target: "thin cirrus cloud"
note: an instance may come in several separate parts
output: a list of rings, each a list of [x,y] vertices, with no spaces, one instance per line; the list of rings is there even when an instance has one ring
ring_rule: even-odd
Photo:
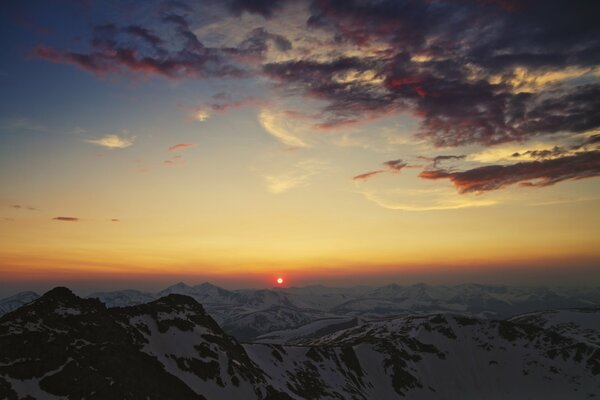
[[[167,150],[167,152],[173,152],[190,148],[195,146],[195,144],[189,143],[179,143],[181,144],[177,144],[170,146]]]
[[[476,198],[472,196],[458,196],[444,189],[438,188],[434,189],[411,190],[407,189],[392,189],[376,191],[366,190],[358,192],[369,201],[385,209],[412,212],[419,212],[449,210],[491,206],[497,204],[497,200],[489,199]]]
[[[14,204],[13,204],[9,206],[14,209],[20,209],[32,211],[36,211],[37,209],[34,207],[28,205]]]
[[[178,155],[174,156],[169,159],[163,161],[163,165],[167,167],[170,167],[181,166],[185,165],[185,161],[183,159],[181,155]]]
[[[121,149],[129,147],[134,143],[135,138],[130,136],[130,138],[117,135],[118,134],[109,134],[97,139],[89,139],[85,142],[112,149]]]
[[[289,118],[281,112],[274,112],[270,110],[264,109],[259,112],[258,120],[262,127],[272,136],[282,143],[293,148],[305,148],[310,146],[300,137],[301,131],[300,133],[299,125],[291,123]]]
[[[288,171],[275,174],[269,174],[264,177],[268,192],[275,194],[280,194],[295,188],[308,186],[313,178],[323,172],[329,169],[328,164],[317,160],[308,159],[295,163]]]

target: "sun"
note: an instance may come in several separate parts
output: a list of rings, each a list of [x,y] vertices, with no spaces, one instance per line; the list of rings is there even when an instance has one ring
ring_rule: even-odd
[[[282,285],[284,281],[283,278],[279,277],[280,278],[277,278],[276,282],[278,283],[276,284]]]

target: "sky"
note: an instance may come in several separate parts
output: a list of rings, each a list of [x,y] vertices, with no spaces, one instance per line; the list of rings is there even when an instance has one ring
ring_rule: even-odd
[[[600,285],[600,44],[599,3],[581,0],[284,0],[128,1],[22,0],[0,4],[0,257],[0,293],[59,284],[91,289],[114,287],[155,287],[182,280],[195,284],[206,280],[228,287],[270,287],[282,276],[286,285],[328,284],[333,286],[425,282],[439,284],[463,283]]]

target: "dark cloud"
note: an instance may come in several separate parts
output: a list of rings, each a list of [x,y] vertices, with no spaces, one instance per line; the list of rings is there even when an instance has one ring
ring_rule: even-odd
[[[58,217],[55,217],[51,219],[58,221],[72,222],[76,222],[80,221],[80,219],[76,217],[67,217],[62,216]]]
[[[281,51],[287,51],[292,48],[292,44],[288,39],[281,35],[273,34],[262,28],[256,28],[250,32],[246,39],[242,41],[238,47],[238,51],[248,53],[252,55],[262,57],[268,49],[268,44],[269,42],[273,43],[276,48]]]
[[[466,155],[440,155],[433,157],[420,156],[417,158],[431,162],[431,168],[438,168],[440,164],[446,161],[452,160],[456,160],[454,161],[465,159]]]
[[[533,76],[566,68],[587,68],[600,64],[600,27],[592,16],[600,10],[600,2],[558,0],[549,3],[536,0],[513,2],[506,0],[469,0],[450,2],[406,0],[358,1],[321,0],[313,2],[310,27],[332,31],[340,41],[363,45],[377,41],[387,43],[389,49],[376,58],[363,57],[345,58],[324,62],[304,60],[270,64],[264,67],[265,73],[295,93],[300,93],[328,101],[317,127],[334,127],[371,119],[394,111],[411,110],[422,120],[420,136],[439,146],[458,146],[476,143],[486,145],[525,140],[531,137],[559,132],[582,132],[600,127],[600,86],[596,83],[557,86],[531,91],[516,80],[515,68],[520,68]],[[344,81],[335,78],[349,70],[375,72],[378,77],[384,79],[384,91],[368,82]]]
[[[597,134],[581,139],[571,145],[555,146],[551,149],[533,150],[529,150],[521,152],[516,152],[512,154],[512,158],[529,157],[536,159],[545,159],[568,155],[575,153],[579,153],[583,151],[600,151],[600,134]]]
[[[395,160],[391,160],[381,163],[387,169],[373,171],[358,175],[351,178],[356,181],[365,181],[375,176],[385,172],[394,173],[398,173],[409,165],[401,159],[397,159]]]
[[[419,176],[425,179],[447,179],[451,181],[460,193],[481,192],[496,190],[514,184],[532,187],[540,187],[549,186],[565,180],[576,180],[593,177],[600,176],[600,151],[590,151],[557,158],[518,163],[510,165],[490,165],[459,172],[450,171],[442,169],[434,169],[422,171]]]
[[[99,74],[123,72],[137,73],[147,75],[160,75],[172,78],[195,78],[199,79],[215,77],[242,77],[248,74],[247,68],[236,58],[241,55],[261,57],[263,48],[238,49],[234,48],[213,48],[204,46],[193,32],[185,16],[164,12],[161,18],[162,25],[158,31],[170,33],[169,43],[152,29],[136,25],[130,25],[122,28],[110,23],[94,27],[89,44],[90,51],[67,51],[45,46],[38,46],[33,51],[33,56],[53,62],[73,64],[90,72]],[[265,31],[255,33],[248,40],[258,46],[266,41],[273,41],[276,46],[286,46],[286,39],[278,35],[272,35]],[[176,40],[171,38],[174,30]]]
[[[600,128],[600,83],[595,75],[546,85],[540,77],[565,70],[590,71],[600,65],[600,26],[597,22],[600,3],[586,0],[469,0],[447,1],[397,0],[306,0],[310,14],[306,28],[327,32],[339,46],[351,44],[366,51],[354,51],[352,57],[328,48],[323,57],[301,58],[264,64],[259,69],[288,94],[307,96],[321,100],[324,105],[313,117],[315,128],[330,129],[367,121],[392,113],[410,111],[421,120],[418,136],[439,147],[474,145],[489,146],[509,142],[523,142],[534,137],[559,133],[577,134]],[[160,23],[154,26],[104,24],[94,27],[87,51],[70,51],[40,46],[33,51],[37,56],[52,61],[73,64],[95,73],[124,72],[160,75],[177,78],[245,77],[255,72],[256,64],[263,63],[269,46],[284,52],[291,49],[292,43],[285,37],[258,26],[234,47],[206,47],[193,32],[193,9],[183,3],[167,2],[159,9]],[[234,15],[249,13],[275,19],[289,0],[228,0],[220,4]],[[542,161],[574,155],[567,147],[527,154]],[[440,163],[451,158],[435,158],[428,171],[450,171],[440,168]],[[235,104],[238,99],[209,106],[215,112]],[[350,79],[361,74],[372,79]],[[376,53],[369,45],[378,44]],[[316,52],[322,43],[314,43]]]
[[[228,4],[229,8],[234,14],[238,15],[244,12],[261,15],[266,18],[270,18],[285,2],[284,0],[231,0]]]
[[[565,153],[563,149],[555,145],[551,150],[546,149],[542,150],[529,150],[521,153],[517,152],[511,156],[517,158],[520,157],[529,157],[537,159],[545,159],[559,156]]]
[[[236,47],[207,47],[198,38],[189,22],[191,9],[184,9],[178,5],[169,3],[161,7],[159,23],[153,25],[152,29],[139,25],[118,26],[112,23],[100,25],[93,27],[88,51],[69,51],[46,46],[38,46],[32,51],[35,57],[54,62],[72,64],[96,74],[125,72],[148,75],[160,75],[172,78],[192,78],[196,79],[234,77],[245,77],[252,73],[251,62],[260,62],[264,57],[270,43],[280,51],[286,51],[292,48],[291,42],[282,35],[270,33],[265,28],[256,28]]]
[[[408,164],[404,162],[403,161],[402,159],[398,159],[396,160],[392,160],[384,162],[383,165],[391,172],[395,173],[400,172],[403,168],[407,167]]]
[[[140,26],[134,25],[130,25],[123,30],[133,36],[141,39],[153,47],[153,48],[162,52],[162,48],[163,40],[159,37],[149,30]]]

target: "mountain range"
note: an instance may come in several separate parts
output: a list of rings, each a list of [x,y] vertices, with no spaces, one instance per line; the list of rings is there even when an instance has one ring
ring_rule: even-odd
[[[42,296],[0,317],[0,399],[379,399],[509,399],[587,399],[600,394],[600,307],[591,307],[531,312],[505,319],[487,318],[452,312],[399,315],[367,320],[352,316],[316,320],[302,326],[268,334],[276,337],[273,342],[264,338],[251,342],[242,342],[226,333],[194,297],[175,293],[173,286],[159,298],[142,304],[109,307],[97,298],[80,298],[66,288],[55,288]],[[224,293],[209,287],[213,295],[205,298],[229,298],[235,306],[239,296],[249,296],[257,301],[254,306],[285,298],[291,301],[303,290],[269,291],[258,294],[246,291]],[[271,304],[277,307],[299,307],[295,302],[287,305]],[[309,289],[324,294],[323,289]],[[316,295],[310,302],[320,301]]]
[[[403,315],[442,313],[455,313],[482,318],[505,319],[518,314],[549,309],[553,309],[600,306],[600,288],[565,288],[519,287],[472,284],[452,286],[437,286],[422,284],[402,286],[396,284],[380,287],[331,288],[320,286],[262,289],[249,289],[227,290],[209,283],[190,286],[180,282],[156,293],[128,290],[92,293],[87,298],[97,298],[110,308],[144,304],[171,294],[179,294],[189,296],[199,302],[227,333],[243,341],[252,341],[272,332],[298,328],[310,324],[325,325],[342,323],[368,321]],[[0,301],[0,315],[37,298],[34,292],[25,292]]]

